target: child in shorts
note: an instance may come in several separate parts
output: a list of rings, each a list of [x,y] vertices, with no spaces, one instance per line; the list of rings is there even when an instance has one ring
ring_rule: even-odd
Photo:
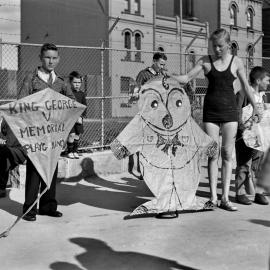
[[[68,137],[67,142],[67,157],[73,159],[79,159],[78,151],[80,135],[83,133],[83,119],[86,115],[86,110],[85,110],[73,127]],[[69,75],[69,80],[71,88],[72,91],[76,99],[76,101],[82,104],[87,105],[85,95],[85,93],[81,91],[82,81],[82,77],[80,73],[76,71],[72,71]]]

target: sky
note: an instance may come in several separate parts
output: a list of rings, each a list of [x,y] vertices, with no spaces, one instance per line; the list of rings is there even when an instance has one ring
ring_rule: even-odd
[[[2,41],[13,42],[20,42],[20,6],[21,0],[0,0],[0,38],[2,38]]]

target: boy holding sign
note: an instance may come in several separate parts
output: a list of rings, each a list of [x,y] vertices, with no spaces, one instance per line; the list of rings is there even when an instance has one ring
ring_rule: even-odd
[[[248,205],[252,204],[252,202],[247,196],[246,191],[246,187],[248,184],[249,176],[252,175],[257,178],[261,165],[264,153],[258,150],[247,147],[243,139],[243,127],[241,123],[242,115],[242,107],[248,106],[248,102],[247,98],[242,91],[237,93],[237,103],[240,111],[239,118],[240,124],[238,128],[235,146],[236,154],[236,161],[237,163],[235,180],[236,190],[236,201],[241,204]],[[269,80],[270,78],[268,73],[263,67],[257,66],[251,70],[249,77],[252,91],[254,96],[255,102],[264,105],[263,97],[269,85]],[[264,189],[259,187],[254,183],[256,187],[255,194],[254,202],[258,204],[265,205],[269,205],[267,198],[263,195]]]
[[[83,132],[83,119],[86,115],[86,109],[75,124],[70,133],[67,141],[67,145],[68,155],[67,153],[68,158],[74,159],[79,159],[78,150],[80,136]],[[76,101],[84,105],[87,105],[85,95],[83,91],[81,91],[82,80],[82,76],[76,71],[74,71],[69,74],[69,78],[71,89],[76,99]]]
[[[22,87],[17,98],[22,98],[48,88],[67,96],[68,97],[74,99],[74,96],[72,92],[67,86],[63,79],[56,74],[54,70],[57,66],[60,59],[58,49],[54,44],[46,43],[41,47],[40,56],[41,66],[39,67],[33,72],[25,77]],[[40,193],[45,190],[46,186],[40,175],[33,164],[28,157],[27,161],[26,172],[25,201],[23,207],[23,213],[25,213],[36,200],[39,192],[39,185],[40,187]],[[57,210],[57,202],[55,198],[56,192],[56,182],[58,169],[56,167],[50,187],[43,195],[40,199],[39,204],[39,215],[46,215],[54,217],[61,217],[62,213]],[[22,218],[28,221],[36,221],[37,208],[36,205]]]

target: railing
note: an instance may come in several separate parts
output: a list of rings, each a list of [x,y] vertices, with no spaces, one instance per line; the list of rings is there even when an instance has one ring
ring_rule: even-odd
[[[85,150],[90,149],[107,147],[110,143],[122,130],[137,112],[137,104],[129,103],[129,90],[139,71],[152,64],[153,51],[138,51],[104,48],[64,46],[58,46],[61,59],[56,71],[60,74],[67,80],[69,73],[74,70],[79,71],[83,76],[83,80],[82,91],[86,92],[87,102],[87,115],[84,121],[84,131],[80,143],[80,148]],[[33,70],[40,64],[39,57],[40,44],[24,44],[0,43],[0,47],[2,54],[0,61],[0,104],[6,103],[16,99],[18,91],[22,84],[25,74]],[[180,53],[166,53],[168,58],[166,65],[169,72],[180,74],[180,70],[188,71],[192,68],[201,55],[189,54],[184,54],[180,57]],[[197,122],[201,123],[203,101],[207,86],[207,81],[202,73],[197,79],[192,82],[192,86],[194,90],[192,101],[192,112],[193,116]],[[270,71],[270,58],[250,58],[243,57],[243,62],[246,67],[247,75],[252,66],[261,65]],[[179,63],[181,58],[184,63]]]

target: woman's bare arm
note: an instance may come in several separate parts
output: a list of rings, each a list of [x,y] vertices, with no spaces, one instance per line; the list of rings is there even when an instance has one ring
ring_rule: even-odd
[[[237,75],[241,83],[243,91],[244,91],[248,99],[253,107],[253,116],[257,116],[259,118],[259,122],[261,118],[261,114],[258,111],[255,101],[254,96],[248,83],[245,73],[245,71],[243,63],[241,59],[237,57],[235,57],[235,62],[237,69]]]
[[[186,74],[184,75],[180,75],[170,74],[170,78],[171,77],[177,80],[179,83],[184,84],[188,83],[188,82],[197,77],[202,70],[203,70],[203,66],[205,59],[205,57],[201,57],[203,58],[199,59],[195,66]]]

